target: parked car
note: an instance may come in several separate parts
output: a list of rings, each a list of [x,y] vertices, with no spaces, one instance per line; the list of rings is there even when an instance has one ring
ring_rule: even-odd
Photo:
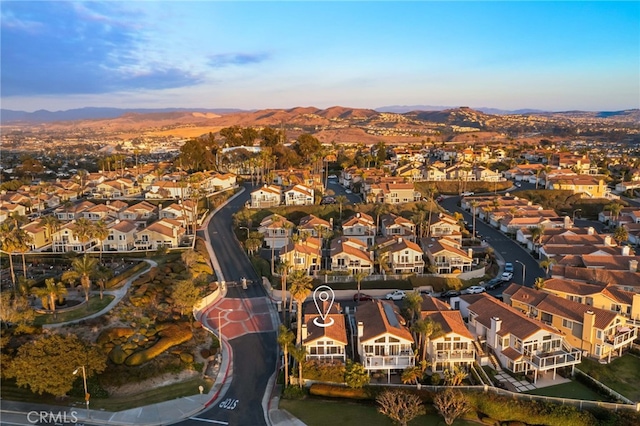
[[[429,290],[420,290],[420,294],[422,295],[431,296],[434,294]]]
[[[353,192],[349,189],[345,189],[345,193],[350,194]]]
[[[489,290],[495,289],[501,286],[504,282],[499,278],[495,278],[491,280],[485,285],[485,287],[488,291]]]
[[[502,276],[501,274],[501,279],[503,282],[507,282],[512,280],[513,276],[513,273],[511,272],[503,272]]]
[[[443,201],[444,199],[445,198],[441,195],[437,197],[436,200],[439,203]]]
[[[466,293],[469,294],[475,294],[482,293],[486,291],[485,287],[479,286],[472,286],[468,288],[467,287]]]
[[[505,265],[504,272],[512,272],[514,271],[514,267],[513,263],[509,262],[508,261]]]
[[[385,295],[385,299],[390,300],[400,300],[405,299],[406,295],[405,291],[400,290],[396,290],[392,292]]]
[[[328,176],[328,179],[337,179],[337,175],[333,174],[332,174]]]
[[[373,297],[369,295],[362,293],[359,294],[359,296],[357,292],[355,295],[354,293],[353,300],[356,301],[368,301],[373,300]]]
[[[441,294],[441,297],[446,298],[458,296],[461,294],[460,291],[454,290],[447,290]]]
[[[473,196],[474,194],[474,192],[468,191],[466,192],[464,192],[460,195],[465,196]]]

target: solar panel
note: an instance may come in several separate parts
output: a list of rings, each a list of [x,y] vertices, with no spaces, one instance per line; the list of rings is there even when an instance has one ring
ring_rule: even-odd
[[[399,325],[397,317],[393,308],[390,304],[384,303],[383,302],[383,306],[385,314],[387,318],[387,320],[390,326],[394,327],[398,327],[401,325]]]

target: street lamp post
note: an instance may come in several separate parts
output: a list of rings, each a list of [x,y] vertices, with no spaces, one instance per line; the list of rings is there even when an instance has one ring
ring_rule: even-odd
[[[246,229],[247,231],[247,239],[249,239],[250,235],[250,229],[248,227],[240,226],[239,229]]]
[[[74,370],[73,374],[76,375],[80,369],[82,370],[84,387],[87,413],[87,418],[90,418],[89,404],[90,402],[90,395],[88,392],[86,374],[86,370],[84,365],[80,367],[79,367]]]
[[[515,262],[520,264],[522,267],[522,284],[524,287],[525,283],[526,273],[526,268],[525,264],[518,260],[515,260]]]
[[[581,212],[583,210],[581,209],[577,209],[573,211],[572,219],[573,225],[574,227],[575,225],[575,220],[576,214],[577,212]]]

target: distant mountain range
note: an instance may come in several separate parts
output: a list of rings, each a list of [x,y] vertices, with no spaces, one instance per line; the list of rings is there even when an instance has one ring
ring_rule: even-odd
[[[245,111],[238,109],[217,109],[195,108],[165,108],[161,109],[143,108],[135,108],[129,109],[101,107],[86,107],[82,108],[59,111],[40,110],[32,112],[18,111],[6,109],[0,109],[0,123],[21,122],[43,123],[47,122],[80,120],[116,118],[128,113],[150,114],[155,113],[182,112],[197,112],[221,114],[225,114]]]
[[[393,105],[389,106],[385,106],[374,109],[379,112],[402,113],[417,111],[437,111],[448,110],[458,108],[453,106],[442,106],[420,105]],[[513,114],[520,114],[539,113],[548,112],[543,110],[531,109],[506,110],[487,107],[473,107],[472,109],[488,114],[500,115]]]

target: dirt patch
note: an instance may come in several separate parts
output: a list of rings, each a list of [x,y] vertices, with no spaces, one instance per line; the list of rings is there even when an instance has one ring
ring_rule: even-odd
[[[135,395],[139,394],[150,389],[169,385],[185,381],[193,378],[200,377],[201,373],[191,370],[184,370],[178,373],[168,373],[136,383],[130,383],[116,387],[105,387],[111,397]]]

